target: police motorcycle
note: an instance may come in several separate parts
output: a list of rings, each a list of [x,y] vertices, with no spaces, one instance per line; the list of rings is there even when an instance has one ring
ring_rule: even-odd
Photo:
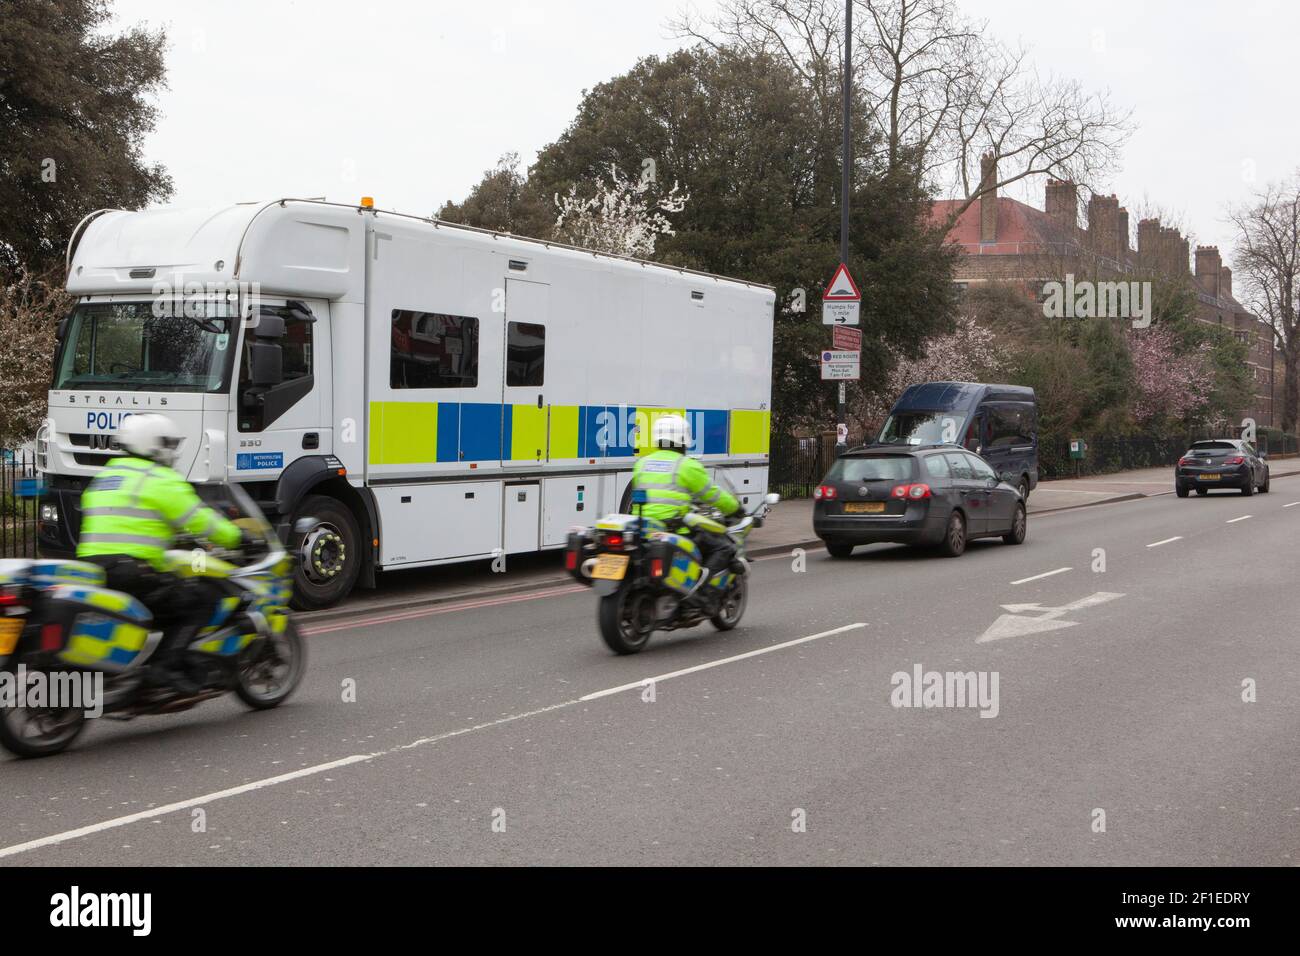
[[[278,706],[294,692],[306,669],[305,645],[288,608],[295,562],[249,495],[236,485],[198,485],[199,494],[246,532],[244,546],[237,550],[201,550],[193,539],[178,540],[164,558],[173,574],[197,578],[220,595],[210,621],[196,633],[185,651],[188,676],[199,688],[198,693],[181,691],[160,677],[149,661],[163,637],[146,605],[132,595],[106,588],[103,569],[92,563],[73,560],[0,560],[0,746],[21,757],[49,756],[67,748],[85,728],[87,715],[121,719],[186,711],[201,702],[233,692],[247,706],[258,711]],[[78,688],[99,688],[93,701]]]
[[[612,514],[599,519],[594,527],[576,529],[567,536],[566,568],[577,581],[590,586],[599,597],[598,623],[603,640],[610,649],[621,656],[642,651],[654,632],[693,627],[707,620],[722,632],[738,626],[747,605],[749,564],[745,557],[745,543],[750,532],[763,524],[767,512],[780,500],[777,494],[767,494],[754,510],[725,528],[735,551],[730,567],[717,575],[705,576],[701,550],[693,539],[677,530],[679,521],[671,528],[662,521],[627,514]],[[647,499],[644,491],[632,492],[633,511]],[[728,519],[716,513],[711,516],[725,524]],[[719,483],[727,485],[725,476],[719,475]]]

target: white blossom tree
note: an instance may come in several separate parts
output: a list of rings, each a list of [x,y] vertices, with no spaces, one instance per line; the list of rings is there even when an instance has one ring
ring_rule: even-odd
[[[609,181],[597,181],[593,196],[581,196],[576,185],[571,186],[567,194],[554,196],[558,214],[555,225],[555,238],[586,249],[641,258],[651,257],[660,236],[673,235],[674,231],[666,214],[681,212],[690,196],[674,182],[671,188],[661,192],[652,178],[630,180],[611,164]]]
[[[57,282],[43,280],[24,271],[6,281],[0,281],[0,363],[0,447],[12,447],[32,438],[45,415],[57,323],[70,307],[72,300]]]
[[[994,346],[995,334],[978,324],[973,314],[962,314],[957,317],[952,331],[929,339],[923,355],[918,358],[897,357],[887,380],[871,392],[862,394],[851,410],[865,437],[878,433],[893,402],[908,385],[934,381],[980,381],[998,369],[999,363]]]

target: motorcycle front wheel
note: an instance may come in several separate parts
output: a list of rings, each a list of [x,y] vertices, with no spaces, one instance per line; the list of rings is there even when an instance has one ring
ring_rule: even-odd
[[[735,576],[727,588],[717,613],[710,619],[715,628],[721,631],[731,630],[739,624],[747,604],[747,574],[741,574]]]
[[[13,707],[0,707],[0,745],[15,755],[26,758],[51,756],[65,750],[85,729],[86,719],[84,710],[72,708]]]
[[[601,597],[598,609],[598,622],[602,638],[608,647],[617,654],[626,655],[637,653],[647,645],[653,631],[656,612],[654,596],[648,588],[632,585],[619,588],[615,593]]]
[[[273,708],[283,702],[294,692],[304,673],[306,664],[305,644],[293,620],[289,618],[282,633],[250,645],[248,657],[239,662],[236,675],[235,692],[246,705],[257,710]]]

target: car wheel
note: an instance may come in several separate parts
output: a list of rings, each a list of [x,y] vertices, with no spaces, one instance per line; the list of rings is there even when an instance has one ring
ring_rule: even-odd
[[[1205,488],[1197,488],[1195,493],[1199,496],[1206,496],[1209,489]]]
[[[1022,476],[1017,486],[1018,491],[1022,500],[1026,502],[1030,493],[1030,486],[1027,476]]]
[[[1024,542],[1027,531],[1027,519],[1026,510],[1023,504],[1018,504],[1015,513],[1010,531],[1003,536],[1003,541],[1010,545],[1018,545]]]
[[[1180,498],[1187,498],[1189,495],[1189,489],[1180,485],[1176,485],[1176,495]]]
[[[1245,485],[1240,489],[1242,496],[1251,496],[1254,492],[1253,476],[1249,476]]]
[[[1268,493],[1270,489],[1270,476],[1268,471],[1266,469],[1264,482],[1259,489],[1260,493]]]
[[[856,547],[852,543],[825,541],[827,552],[834,559],[846,559],[850,557]]]
[[[967,541],[966,522],[963,515],[957,511],[953,511],[949,518],[941,548],[943,555],[951,557],[957,557],[964,553]]]

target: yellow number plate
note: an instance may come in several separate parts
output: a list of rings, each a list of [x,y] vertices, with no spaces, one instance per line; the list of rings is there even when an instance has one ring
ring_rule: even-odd
[[[1213,481],[1220,480],[1221,475],[1216,473],[1214,474],[1203,474],[1199,476],[1200,480]]]
[[[592,574],[593,579],[612,580],[622,580],[625,575],[629,560],[629,555],[600,554]]]
[[[22,632],[24,625],[24,619],[17,617],[0,618],[0,656],[6,656],[11,654]]]
[[[885,506],[884,502],[851,502],[845,504],[844,509],[846,513],[854,514],[859,513],[880,513],[884,511]]]

